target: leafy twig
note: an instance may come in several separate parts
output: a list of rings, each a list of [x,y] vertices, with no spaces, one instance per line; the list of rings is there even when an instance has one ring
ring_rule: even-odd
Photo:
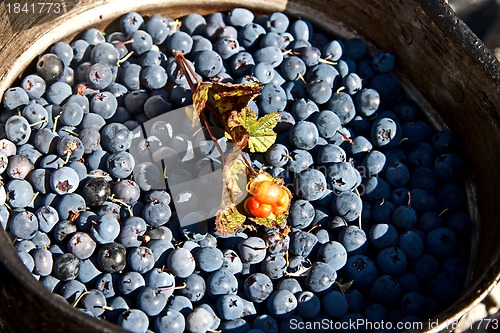
[[[220,208],[216,215],[216,230],[222,234],[233,234],[246,228],[244,224],[248,219],[258,225],[274,227],[281,227],[286,223],[291,195],[290,191],[283,185],[283,180],[275,178],[261,170],[257,172],[242,152],[247,146],[250,152],[265,152],[276,141],[276,134],[273,130],[280,118],[279,112],[268,114],[260,118],[249,108],[249,104],[260,92],[263,86],[260,82],[245,84],[229,84],[214,82],[202,82],[184,57],[181,52],[173,52],[184,75],[193,93],[193,101],[194,111],[186,113],[194,125],[198,122],[197,116],[201,118],[211,138],[218,150],[223,160],[223,187],[224,191]],[[262,203],[268,206],[265,214],[258,214],[247,206],[247,201],[251,198],[257,200],[252,191],[244,192],[249,188],[255,187],[259,182],[273,183],[274,187],[278,186],[274,193],[276,197],[271,213],[271,203]],[[234,147],[228,152],[224,153],[212,131],[204,110],[211,112],[223,125],[226,137],[234,143]],[[240,176],[244,176],[248,186],[242,186]],[[248,197],[244,205],[240,199],[244,196]],[[246,178],[251,174],[250,180]]]

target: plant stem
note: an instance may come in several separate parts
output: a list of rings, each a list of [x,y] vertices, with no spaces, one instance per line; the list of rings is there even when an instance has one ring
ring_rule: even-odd
[[[244,155],[242,151],[240,151],[240,155],[242,158],[247,167],[251,172],[253,175],[257,175],[257,173],[253,168],[251,165],[250,161],[247,158],[245,154]]]
[[[177,51],[173,53],[178,62],[181,70],[186,77],[187,82],[194,95],[196,91],[196,87],[192,79],[193,77],[196,81],[197,86],[202,83],[196,75],[192,67],[187,65],[187,60],[181,52]],[[200,115],[209,134],[223,160],[225,155],[217,140],[212,131],[208,120],[206,116],[202,110]],[[253,175],[256,175],[257,173],[253,168],[248,160],[244,154],[240,150],[240,155],[247,167]],[[222,118],[221,118],[219,113],[215,110],[207,103],[205,106],[219,121],[223,122]]]
[[[200,114],[203,121],[208,132],[218,151],[221,156],[222,159],[224,159],[224,153],[218,142],[217,137],[216,139],[211,129],[210,125],[206,116],[202,111]]]
[[[201,83],[195,73],[191,67],[186,65],[186,60],[182,53],[177,51],[174,55],[175,55],[181,69],[185,76],[189,86],[194,95],[196,88],[192,80],[191,76],[195,78],[197,82],[197,85]],[[222,158],[224,158],[224,153],[213,133],[207,118],[205,114],[201,110],[200,115],[209,134],[216,147]],[[210,107],[210,111],[215,114],[216,113]]]
[[[196,89],[193,82],[192,81],[191,76],[195,79],[197,84],[198,84],[202,83],[196,75],[194,71],[190,66],[186,66],[187,59],[186,61],[186,59],[182,53],[178,51],[174,52],[175,57],[180,66],[182,71],[186,77],[186,79],[190,87],[193,92],[194,93]]]

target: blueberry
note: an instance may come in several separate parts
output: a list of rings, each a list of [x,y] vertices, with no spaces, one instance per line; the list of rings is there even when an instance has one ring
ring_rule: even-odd
[[[167,259],[167,264],[170,270],[175,276],[183,278],[187,277],[192,274],[195,268],[195,260],[192,254],[187,250],[182,248],[178,248],[170,253]]]
[[[91,85],[93,89],[105,89],[110,85],[113,80],[113,76],[111,68],[108,64],[104,63],[96,63],[91,65],[90,65],[88,69],[86,78]]]
[[[83,260],[90,258],[94,251],[96,247],[96,243],[87,233],[81,232],[77,232],[69,239],[68,243],[68,247],[69,251],[79,259]]]
[[[348,302],[345,295],[338,291],[331,291],[323,296],[321,301],[324,309],[328,316],[332,318],[339,318],[343,316],[347,312],[348,306]]]
[[[129,34],[139,29],[139,28],[144,21],[144,20],[141,15],[136,12],[129,12],[121,17],[119,21],[120,28],[125,34]]]
[[[156,317],[155,322],[155,328],[157,332],[164,333],[180,333],[184,332],[185,326],[185,319],[183,315],[179,312],[175,310],[167,310],[166,312],[162,313]]]
[[[64,167],[57,169],[52,172],[50,178],[50,184],[53,191],[58,194],[62,194],[71,193],[75,192],[78,187],[79,183],[79,177],[75,170],[71,168],[67,167]]]
[[[165,69],[159,65],[151,65],[145,67],[141,72],[141,81],[144,86],[148,89],[159,89],[164,87],[167,82],[167,75]]]
[[[305,283],[309,290],[316,293],[322,292],[330,289],[335,281],[337,274],[333,267],[326,263],[320,262],[315,262],[310,269],[306,277]],[[290,305],[291,306],[295,305],[294,304],[293,300]]]
[[[356,113],[354,103],[350,95],[346,93],[342,92],[334,93],[331,97],[326,103],[327,108],[332,111],[338,116],[340,120],[342,125],[349,123],[354,117]]]
[[[318,258],[323,261],[329,264],[337,271],[341,269],[346,264],[347,260],[347,252],[345,248],[341,243],[334,241],[328,241],[322,245],[319,249],[318,254]]]
[[[79,271],[80,267],[80,260],[75,256],[71,253],[66,253],[54,260],[54,275],[61,280],[66,281],[74,279],[78,276]]]
[[[140,30],[136,30],[130,34],[130,40],[133,41],[129,44],[131,51],[132,51],[139,55],[141,55],[148,51],[152,48],[152,37],[146,31]]]
[[[113,273],[120,272],[125,268],[126,264],[126,249],[122,244],[118,243],[111,242],[103,245],[99,250],[97,257],[97,259],[99,266],[104,272]]]
[[[222,69],[223,65],[223,61],[221,57],[217,52],[210,50],[203,50],[196,55],[195,62],[195,67],[196,71],[206,78],[210,78],[216,76]]]
[[[186,321],[185,326],[187,331],[194,332],[201,332],[206,331],[211,328],[213,324],[214,318],[212,314],[207,310],[205,308],[197,307],[186,317]]]
[[[98,29],[94,28],[89,28],[82,33],[81,38],[89,43],[89,44],[94,46],[105,41],[103,33]]]
[[[275,46],[268,46],[258,50],[253,54],[256,64],[262,62],[267,62],[271,64],[275,68],[281,64],[283,60],[283,54],[280,48]]]
[[[104,148],[113,153],[126,150],[130,147],[131,141],[131,133],[124,125],[116,123],[111,123],[104,127],[101,133],[101,142]]]
[[[46,98],[48,102],[58,105],[62,105],[65,100],[69,98],[72,94],[72,89],[70,85],[66,83],[61,81],[57,81],[49,85],[46,90]]]
[[[104,203],[111,194],[111,187],[109,182],[104,179],[100,178],[89,178],[83,186],[83,190],[82,195],[89,206],[93,207],[98,206]]]
[[[283,88],[273,83],[265,84],[262,90],[257,102],[261,112],[268,114],[273,112],[277,112],[284,111],[286,104],[286,97],[285,92]]]
[[[238,34],[238,40],[241,46],[249,50],[254,50],[260,43],[260,39],[264,36],[266,32],[264,28],[260,24],[254,23],[249,22],[243,26],[240,30]],[[247,20],[249,17],[247,15]]]
[[[10,117],[5,124],[5,132],[7,139],[15,144],[20,145],[27,143],[31,133],[31,128],[29,123],[27,119],[21,116],[13,115],[15,116]]]
[[[290,291],[283,289],[272,292],[267,302],[267,308],[270,314],[271,315],[279,319],[283,319],[291,315],[295,310],[297,306],[297,299]]]
[[[129,309],[122,313],[118,319],[117,323],[125,330],[130,331],[135,331],[139,332],[146,331],[149,324],[148,315],[142,311],[138,309]]]
[[[191,36],[185,32],[181,31],[177,31],[168,38],[166,42],[167,43],[167,47],[170,52],[176,51],[180,52],[185,55],[186,54],[190,53],[191,50],[193,45],[193,40]]]
[[[63,75],[64,64],[60,57],[52,53],[48,53],[41,56],[38,60],[36,68],[38,74],[44,81],[49,82],[53,82],[59,79]]]

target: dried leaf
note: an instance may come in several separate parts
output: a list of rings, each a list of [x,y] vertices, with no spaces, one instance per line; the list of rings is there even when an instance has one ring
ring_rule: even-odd
[[[337,285],[342,294],[345,294],[352,285],[353,283],[353,281],[351,280],[344,283],[335,282]]]
[[[221,202],[221,208],[216,215],[216,230],[223,235],[232,234],[243,228],[246,217],[237,210],[236,206],[247,194],[246,189],[248,168],[240,157],[241,151],[238,146],[234,146],[231,152],[225,156],[223,170],[222,174],[224,187]]]
[[[223,178],[224,190],[223,197],[221,202],[223,206],[228,203],[237,204],[242,196],[247,194],[246,189],[248,170],[246,165],[240,157],[240,153],[241,151],[238,146],[234,146],[230,154],[226,155],[222,174]]]
[[[244,224],[246,220],[246,216],[239,212],[235,205],[232,202],[221,209],[217,212],[215,221],[216,227],[217,232],[223,235],[234,234],[243,229],[244,229]]]
[[[195,127],[199,122],[199,114],[193,104],[189,106],[186,106],[185,109],[186,116],[192,121],[192,126]]]
[[[212,110],[217,112],[224,117],[227,114],[233,111],[239,112],[243,109],[247,107],[250,101],[260,94],[260,90],[262,89],[262,84],[258,82],[246,84],[231,84],[208,82],[202,82],[197,85],[195,92],[193,94],[193,104],[198,115],[203,111],[207,104],[211,107]]]
[[[288,215],[288,211],[287,211],[276,216],[272,213],[270,217],[264,218],[250,217],[249,219],[256,224],[259,225],[272,228],[280,228],[285,226]]]
[[[239,112],[248,106],[249,102],[258,96],[263,87],[263,85],[259,82],[253,82],[255,83],[240,84],[213,83],[208,94],[208,103],[222,115],[235,111]]]
[[[197,85],[196,90],[193,94],[192,98],[194,109],[195,110],[194,114],[199,116],[205,107],[209,96],[210,89],[211,89],[213,84],[209,82],[202,82]],[[198,119],[197,117],[196,117],[191,118],[192,122],[193,122],[193,126],[197,123]]]

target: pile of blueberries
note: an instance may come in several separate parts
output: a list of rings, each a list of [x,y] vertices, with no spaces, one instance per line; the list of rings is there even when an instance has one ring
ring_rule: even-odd
[[[108,33],[89,28],[71,42],[57,42],[36,61],[36,68],[3,94],[0,149],[0,220],[27,269],[47,288],[90,316],[109,320],[132,332],[300,332],[325,330],[325,322],[347,332],[353,327],[339,324],[357,322],[395,324],[382,328],[357,327],[363,331],[394,332],[398,323],[425,322],[458,299],[465,281],[472,223],[467,210],[464,163],[457,154],[457,139],[448,131],[435,131],[415,104],[404,93],[399,79],[391,73],[396,61],[391,52],[374,50],[361,38],[331,39],[304,19],[296,19],[279,12],[257,17],[247,9],[237,8],[225,13],[217,12],[205,17],[194,13],[175,21],[158,14],[146,18],[134,12],[122,16]],[[200,80],[229,83],[262,82],[262,94],[248,105],[260,116],[276,111],[281,114],[276,143],[264,154],[247,154],[256,170],[261,168],[284,181],[294,194],[286,229],[258,228],[224,236],[214,231],[213,220],[204,221],[206,228],[182,228],[176,211],[179,205],[202,207],[205,203],[189,201],[196,193],[173,197],[167,187],[173,176],[164,181],[161,163],[137,161],[133,145],[154,149],[189,146],[191,137],[169,136],[169,123],[157,123],[155,135],[136,143],[132,131],[156,117],[192,103],[192,92],[174,56],[174,50],[182,52]],[[184,168],[183,173],[206,173],[208,164],[220,168],[221,158],[213,153],[195,168]],[[151,187],[151,175],[166,185],[162,188]],[[212,116],[213,130],[220,129]]]

